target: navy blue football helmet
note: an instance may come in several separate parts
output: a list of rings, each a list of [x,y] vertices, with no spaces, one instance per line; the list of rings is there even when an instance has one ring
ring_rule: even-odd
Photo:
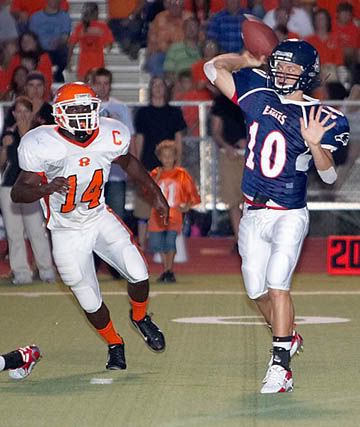
[[[290,94],[296,90],[307,91],[311,90],[319,84],[320,65],[319,55],[316,49],[310,44],[308,42],[295,39],[288,39],[278,44],[268,58],[269,74],[269,87],[273,88],[278,93],[282,95]],[[284,79],[284,73],[277,71],[277,65],[278,61],[293,63],[302,66],[302,72],[300,76],[293,74],[286,74],[286,78],[294,80],[294,84],[281,84],[276,80]]]

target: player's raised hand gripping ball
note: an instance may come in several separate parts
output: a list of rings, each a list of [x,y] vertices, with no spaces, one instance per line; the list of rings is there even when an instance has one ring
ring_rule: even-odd
[[[266,25],[259,19],[252,15],[246,14],[246,20],[243,21],[241,29],[245,48],[247,50],[256,57],[259,58],[263,55],[267,58],[270,55],[275,47],[279,42],[279,41],[275,33],[270,27]]]

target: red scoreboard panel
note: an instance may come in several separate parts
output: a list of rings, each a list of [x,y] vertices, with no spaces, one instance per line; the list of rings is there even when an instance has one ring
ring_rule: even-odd
[[[360,236],[329,236],[327,244],[327,266],[329,274],[338,275],[360,275]]]

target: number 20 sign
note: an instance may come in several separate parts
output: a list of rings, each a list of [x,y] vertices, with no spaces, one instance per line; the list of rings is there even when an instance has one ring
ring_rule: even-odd
[[[327,244],[327,265],[329,274],[338,275],[360,275],[360,236],[329,236]]]

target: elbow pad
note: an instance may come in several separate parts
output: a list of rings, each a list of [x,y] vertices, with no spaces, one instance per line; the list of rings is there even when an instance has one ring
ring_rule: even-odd
[[[337,174],[335,169],[332,165],[329,169],[320,171],[319,169],[318,172],[318,173],[323,182],[324,182],[327,184],[332,184],[336,181],[337,177]]]
[[[212,59],[204,64],[203,69],[206,76],[213,85],[217,77],[217,71],[214,65],[214,63]]]

